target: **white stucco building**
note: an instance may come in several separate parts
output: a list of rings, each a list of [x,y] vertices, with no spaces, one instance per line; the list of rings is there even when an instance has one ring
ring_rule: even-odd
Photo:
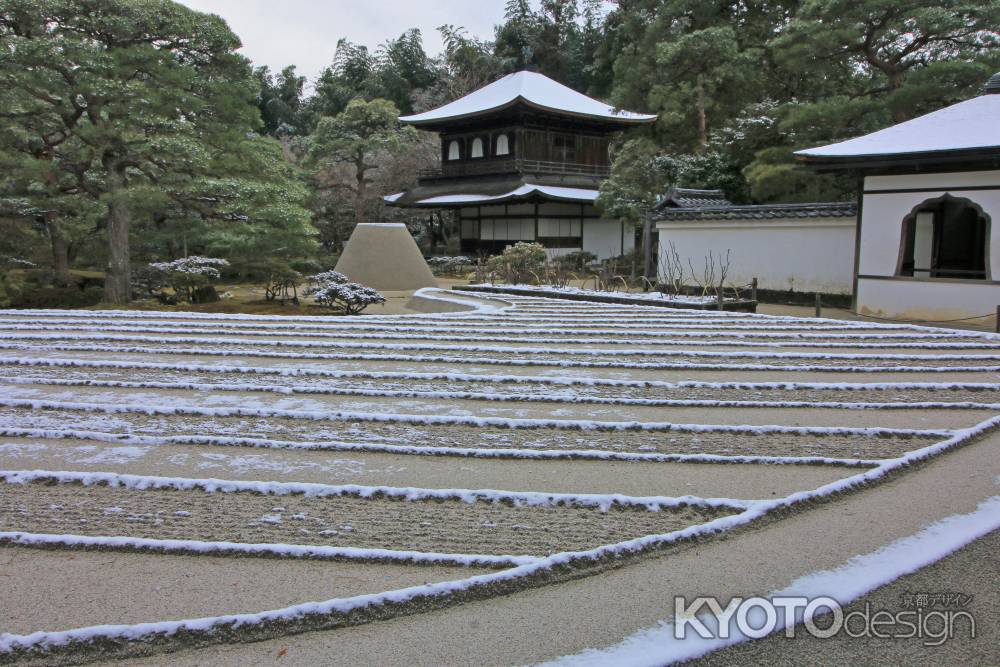
[[[854,251],[853,294],[858,313],[904,319],[945,320],[991,314],[1000,304],[1000,232],[992,227],[1000,217],[1000,73],[992,77],[983,95],[861,137],[796,153],[805,164],[822,170],[850,170],[859,174],[859,217]]]
[[[700,272],[708,255],[724,257],[730,251],[730,269],[727,282],[739,285],[749,284],[756,277],[761,290],[845,295],[852,292],[856,219],[856,206],[853,202],[835,203],[750,205],[734,205],[725,200],[720,191],[673,189],[658,205],[651,217],[657,232],[657,267],[662,280],[671,245],[684,266]]]

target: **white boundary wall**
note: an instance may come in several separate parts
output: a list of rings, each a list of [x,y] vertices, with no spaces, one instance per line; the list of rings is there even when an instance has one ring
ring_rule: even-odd
[[[658,221],[661,279],[663,268],[663,256],[672,240],[688,273],[688,259],[699,275],[710,252],[716,256],[730,250],[731,269],[727,282],[739,285],[749,284],[755,276],[761,289],[788,290],[834,294],[848,294],[852,292],[856,222],[854,217],[829,217],[825,218],[789,218],[762,220],[724,220]]]
[[[858,271],[858,311],[864,314],[895,318],[944,320],[993,313],[1000,301],[1000,169],[988,171],[865,177],[862,208],[861,243]],[[990,218],[988,280],[967,280],[901,277],[895,276],[901,248],[903,219],[922,202],[945,194],[967,199],[979,205]],[[905,192],[872,193],[872,190],[909,190]]]
[[[617,220],[605,219],[588,219],[584,221],[582,243],[584,251],[594,253],[600,260],[628,253],[634,249],[635,234],[634,227],[629,223]]]

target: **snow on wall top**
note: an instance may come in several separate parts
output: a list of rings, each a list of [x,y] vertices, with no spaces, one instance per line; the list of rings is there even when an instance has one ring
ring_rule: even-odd
[[[417,125],[471,116],[501,109],[519,102],[554,112],[588,117],[601,120],[629,123],[643,123],[655,121],[656,116],[615,109],[605,103],[589,97],[536,72],[520,71],[506,76],[448,104],[419,114],[401,117],[400,121]]]
[[[1000,151],[1000,95],[987,94],[955,104],[939,110],[860,137],[812,149],[797,151],[796,155],[806,159],[829,159],[911,154],[996,148]]]

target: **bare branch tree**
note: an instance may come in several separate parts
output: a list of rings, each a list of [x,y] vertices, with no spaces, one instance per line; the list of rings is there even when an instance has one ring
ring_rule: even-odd
[[[716,293],[718,302],[718,310],[724,310],[724,287],[726,278],[730,270],[731,264],[730,256],[731,250],[727,249],[724,261],[720,252],[719,257],[719,277],[716,289]]]
[[[665,249],[662,245],[659,250],[660,256],[660,263],[663,273],[663,284],[667,294],[673,296],[678,295],[682,292],[684,285],[684,276],[685,270],[680,256],[673,241],[670,241],[668,246]]]

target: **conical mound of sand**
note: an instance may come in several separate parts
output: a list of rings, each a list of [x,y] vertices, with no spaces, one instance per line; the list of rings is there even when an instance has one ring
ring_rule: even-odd
[[[335,270],[347,276],[351,281],[384,291],[411,291],[426,287],[437,287],[437,282],[414,240],[405,225],[400,223],[360,223],[355,228],[338,261]]]

